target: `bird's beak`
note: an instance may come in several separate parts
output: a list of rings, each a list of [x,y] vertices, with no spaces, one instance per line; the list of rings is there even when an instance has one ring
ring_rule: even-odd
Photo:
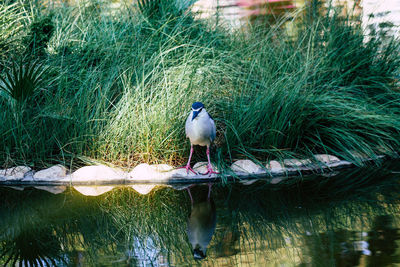
[[[200,111],[193,111],[192,121],[198,116],[199,112]]]

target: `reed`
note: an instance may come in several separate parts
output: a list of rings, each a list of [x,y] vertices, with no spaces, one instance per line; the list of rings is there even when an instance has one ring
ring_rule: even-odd
[[[85,4],[80,2],[75,6],[42,7],[40,15],[24,12],[26,29],[15,33],[15,37],[32,31],[29,27],[32,16],[50,17],[54,27],[44,53],[36,58],[44,68],[49,70],[47,74],[52,81],[31,94],[35,104],[25,106],[23,110],[13,108],[5,92],[1,92],[0,105],[0,165],[28,164],[39,168],[58,162],[72,167],[93,162],[104,162],[130,168],[140,163],[168,163],[176,166],[185,163],[190,143],[185,139],[184,122],[192,102],[201,100],[217,122],[217,136],[214,160],[222,167],[239,158],[250,158],[260,162],[270,159],[310,155],[316,153],[329,153],[359,163],[353,152],[373,157],[379,154],[393,155],[400,148],[399,93],[397,81],[400,56],[397,40],[383,43],[378,38],[365,42],[360,25],[338,15],[317,17],[300,23],[295,37],[278,27],[250,28],[248,32],[228,32],[221,27],[216,28],[206,21],[195,20],[190,12],[182,12],[173,16],[162,16],[155,23],[136,8],[125,5],[115,11],[92,0]],[[3,66],[9,66],[8,58],[21,56],[8,50],[2,54]],[[194,160],[204,160],[204,153],[200,149]],[[5,67],[0,74],[6,80],[9,69]],[[21,40],[16,46],[25,45]]]

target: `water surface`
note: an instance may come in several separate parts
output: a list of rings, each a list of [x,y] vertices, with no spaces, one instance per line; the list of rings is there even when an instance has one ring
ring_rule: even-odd
[[[395,162],[379,168],[374,167],[347,171],[331,177],[318,176],[293,179],[283,184],[271,185],[262,181],[250,181],[232,184],[194,185],[189,188],[185,185],[177,185],[173,187],[141,185],[122,187],[23,188],[0,187],[0,265],[45,266],[189,266],[195,264],[214,266],[390,266],[400,263],[399,234],[400,216],[400,164]]]

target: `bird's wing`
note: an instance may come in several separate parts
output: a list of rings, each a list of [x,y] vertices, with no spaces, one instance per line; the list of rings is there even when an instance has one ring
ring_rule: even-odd
[[[207,115],[209,115],[212,127],[211,128],[211,134],[210,138],[212,142],[215,140],[216,136],[216,128],[215,123],[213,119],[210,114]]]

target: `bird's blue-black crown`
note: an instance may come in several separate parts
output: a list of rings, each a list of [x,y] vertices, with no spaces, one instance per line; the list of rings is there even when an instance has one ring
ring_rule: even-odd
[[[199,102],[194,102],[192,105],[192,109],[195,110],[197,110],[201,108],[205,108],[204,107],[203,103]]]

